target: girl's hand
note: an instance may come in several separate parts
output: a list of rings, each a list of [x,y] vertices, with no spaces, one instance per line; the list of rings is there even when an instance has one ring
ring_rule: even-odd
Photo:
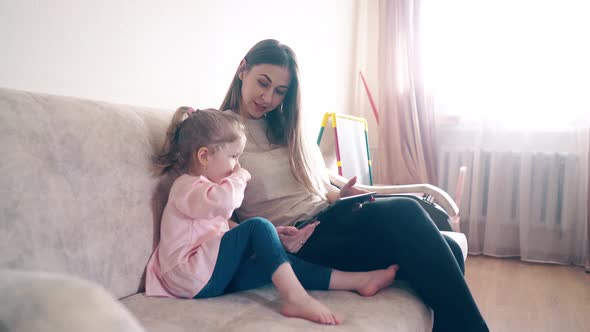
[[[276,229],[282,244],[286,251],[290,253],[296,253],[300,250],[319,224],[319,220],[309,224],[300,229],[292,226],[278,226]]]
[[[250,181],[251,179],[251,175],[246,169],[242,168],[240,164],[238,163],[236,163],[233,168],[231,173],[230,173],[226,176],[229,176],[233,174],[238,174],[238,173],[242,176],[245,181]]]
[[[355,188],[354,185],[356,184],[357,178],[356,176],[352,178],[340,189],[340,198],[344,197],[362,194],[364,193],[368,193],[369,191],[363,189]]]

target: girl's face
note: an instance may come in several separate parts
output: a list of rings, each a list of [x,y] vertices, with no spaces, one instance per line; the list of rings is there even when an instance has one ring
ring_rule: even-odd
[[[246,141],[245,137],[243,137],[231,143],[226,143],[221,149],[214,151],[208,150],[205,159],[200,159],[204,156],[198,156],[200,162],[203,166],[203,175],[213,182],[218,183],[224,178],[230,176],[237,164],[239,164],[239,158],[243,151]]]
[[[265,114],[273,110],[283,102],[288,90],[291,76],[287,67],[267,64],[259,64],[248,69],[244,66],[238,77],[242,80],[242,108],[240,111],[245,117],[253,119],[259,119]]]

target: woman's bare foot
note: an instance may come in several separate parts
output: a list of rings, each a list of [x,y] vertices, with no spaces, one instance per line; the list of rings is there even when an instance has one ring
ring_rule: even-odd
[[[336,325],[341,323],[341,320],[336,317],[328,308],[308,294],[306,293],[298,298],[290,299],[284,299],[280,313],[288,317],[294,317],[303,318],[315,322],[323,324]]]
[[[371,271],[366,273],[365,279],[356,290],[360,295],[365,296],[372,296],[382,289],[392,284],[396,274],[399,269],[399,265],[390,265],[387,269]]]

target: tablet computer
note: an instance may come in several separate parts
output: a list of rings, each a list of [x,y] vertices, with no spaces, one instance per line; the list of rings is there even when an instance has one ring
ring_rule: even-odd
[[[376,193],[377,192],[370,192],[362,194],[344,197],[339,199],[312,217],[302,220],[298,221],[293,224],[296,228],[301,229],[306,225],[316,220],[323,221],[321,220],[335,214],[346,213],[354,212],[353,211],[361,206],[360,204],[371,200]]]

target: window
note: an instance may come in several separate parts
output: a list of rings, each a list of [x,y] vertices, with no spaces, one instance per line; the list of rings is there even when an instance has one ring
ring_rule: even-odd
[[[424,0],[422,4],[421,27],[424,73],[427,86],[434,96],[437,113],[458,116],[462,119],[493,121],[507,126],[550,127],[582,119],[587,121],[590,116],[590,22],[590,2],[582,0],[547,1],[513,0],[445,0]]]

